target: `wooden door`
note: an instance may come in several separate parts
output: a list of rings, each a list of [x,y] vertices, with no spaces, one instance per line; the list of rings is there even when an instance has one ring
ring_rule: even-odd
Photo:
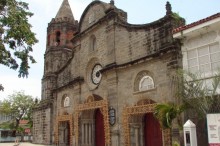
[[[103,116],[100,110],[101,109],[97,109],[95,113],[95,146],[105,146],[105,140],[104,125],[104,121]]]
[[[153,113],[149,113],[145,115],[144,120],[144,125],[145,123],[144,130],[144,140],[145,146],[163,146],[162,137],[162,131],[160,127],[160,125],[158,121],[153,115]]]

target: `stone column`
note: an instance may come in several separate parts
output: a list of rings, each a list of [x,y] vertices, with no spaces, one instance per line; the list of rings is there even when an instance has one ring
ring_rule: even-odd
[[[87,124],[89,125],[88,129],[89,127],[89,139],[88,143],[91,144],[92,144],[92,124],[91,123]]]
[[[85,136],[84,127],[84,123],[82,123],[81,128],[82,133],[81,131],[82,134],[81,139],[82,137],[82,144],[86,143],[85,142],[84,136],[85,138],[84,134]]]
[[[139,146],[139,130],[140,126],[139,125],[135,125],[137,126],[134,126],[135,134],[135,146]]]
[[[0,131],[0,143],[1,141],[1,129]]]
[[[85,144],[88,144],[88,123],[85,123]]]

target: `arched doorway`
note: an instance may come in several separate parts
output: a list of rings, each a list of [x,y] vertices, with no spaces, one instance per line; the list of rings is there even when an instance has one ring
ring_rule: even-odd
[[[57,117],[56,121],[55,132],[54,139],[55,137],[54,141],[56,145],[64,146],[68,146],[73,144],[73,138],[72,138],[73,136],[71,131],[73,131],[73,119],[72,115],[71,115],[65,114],[67,115],[62,115]]]
[[[108,116],[109,118],[108,111],[108,101],[97,95],[93,94],[94,95],[89,96],[84,103],[76,105],[74,116],[74,125],[75,141],[75,145],[77,146],[83,143],[82,145],[90,145],[101,146],[110,145],[110,132],[109,121]],[[97,136],[101,129],[103,130],[101,136]]]
[[[144,120],[144,140],[145,146],[163,146],[162,137],[162,131],[160,127],[160,125],[158,121],[153,115],[153,113],[147,113],[146,115],[145,113]]]
[[[64,122],[60,122],[59,127],[59,145],[62,146],[69,146],[70,144],[70,125],[68,121],[62,121]]]
[[[95,146],[105,146],[105,136],[104,125],[104,121],[103,116],[100,110],[101,109],[97,109],[95,112]]]
[[[136,117],[137,116],[141,116],[143,117],[140,122],[142,126],[140,127],[142,127],[140,132],[138,132],[138,127],[134,129],[136,129],[138,137],[138,140],[140,140],[140,144],[145,146],[172,146],[170,129],[161,129],[160,126],[159,122],[154,118],[153,113],[156,105],[157,105],[153,100],[149,99],[144,99],[139,101],[138,101],[136,105],[128,107],[124,107],[123,110],[123,126],[124,142],[124,146],[130,146],[132,145],[131,124],[133,118],[133,121]],[[147,145],[147,140],[151,139],[151,137],[152,137],[157,140],[158,140],[158,144],[149,144]],[[153,137],[155,136],[152,136],[156,134],[156,138]],[[154,130],[156,130],[157,131],[153,133]],[[140,139],[140,134],[142,134],[141,137]],[[153,124],[153,126],[149,126]]]

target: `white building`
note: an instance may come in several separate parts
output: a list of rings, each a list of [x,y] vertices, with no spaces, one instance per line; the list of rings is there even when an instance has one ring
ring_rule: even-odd
[[[182,44],[181,51],[182,49],[183,59],[183,69],[189,71],[193,73],[202,73],[206,79],[214,75],[220,66],[220,17],[220,13],[216,14],[211,16],[190,24],[174,29],[173,33],[173,37],[179,39],[181,39]]]
[[[192,73],[202,75],[198,77],[204,80],[207,87],[212,87],[212,79],[216,74],[220,72],[220,13],[216,14],[208,17],[193,23],[177,28],[173,30],[173,37],[180,40],[182,44],[181,48],[182,56],[183,70],[187,71]],[[190,118],[195,118],[196,122],[198,142],[198,145],[207,145],[207,133],[206,124],[205,120],[201,121],[192,116],[186,115]],[[217,93],[220,93],[220,91],[218,88]]]
[[[3,142],[14,141],[14,137],[13,139],[10,135],[10,130],[6,129],[2,129],[0,126],[0,142]],[[11,116],[9,115],[4,114],[0,113],[0,124],[2,124],[3,123],[11,120]],[[1,107],[1,101],[0,103],[0,109]]]
[[[11,116],[9,115],[4,114],[0,113],[0,124],[11,120]],[[0,102],[0,109],[1,107],[1,100]]]

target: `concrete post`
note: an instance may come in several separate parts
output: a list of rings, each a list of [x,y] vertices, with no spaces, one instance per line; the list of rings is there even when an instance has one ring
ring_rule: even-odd
[[[187,146],[197,146],[197,140],[196,129],[196,125],[190,120],[189,120],[184,124],[183,128],[184,126],[184,145]]]

